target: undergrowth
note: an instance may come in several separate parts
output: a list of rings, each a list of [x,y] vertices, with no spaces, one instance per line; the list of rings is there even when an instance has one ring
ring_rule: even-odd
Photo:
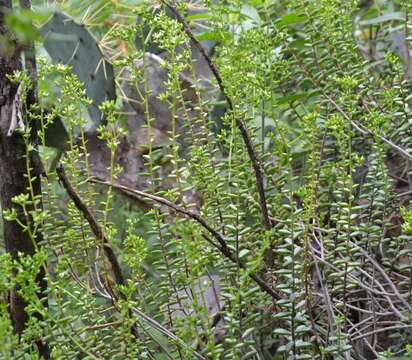
[[[183,19],[147,4],[133,10],[143,21],[119,26],[108,34],[112,44],[124,44],[128,56],[107,48],[118,74],[127,67],[131,74],[129,81],[137,89],[148,89],[150,81],[145,47],[152,43],[162,50],[168,77],[161,99],[168,106],[171,116],[165,145],[155,144],[156,120],[148,103],[148,91],[139,93],[147,135],[143,157],[145,168],[139,176],[146,179],[147,188],[136,190],[117,181],[122,170],[116,162],[116,149],[127,132],[121,102],[106,102],[100,107],[108,122],[96,131],[109,148],[109,166],[107,178],[93,178],[88,151],[85,108],[89,103],[81,84],[67,67],[39,59],[40,104],[57,91],[50,113],[28,108],[28,123],[40,122],[39,138],[45,144],[45,130],[55,118],[60,118],[69,132],[68,144],[56,173],[54,166],[56,152],[42,145],[40,149],[47,175],[42,177],[42,209],[34,206],[31,219],[43,233],[44,240],[34,257],[20,257],[18,261],[5,254],[0,257],[1,290],[0,337],[3,358],[37,358],[33,340],[40,337],[50,344],[55,359],[387,359],[411,356],[412,306],[412,222],[408,195],[399,190],[399,183],[411,188],[410,82],[405,73],[405,61],[390,52],[376,65],[360,53],[353,20],[360,14],[357,1],[316,0],[250,1],[248,5],[236,0],[221,2],[205,1],[205,13]],[[199,39],[216,41],[209,65],[215,68],[212,96],[198,79],[192,56],[194,34],[190,27],[199,21],[206,30]],[[42,314],[42,320],[32,315],[20,340],[13,334],[4,295],[17,284],[28,305],[27,314]],[[48,285],[48,305],[37,297],[35,277],[41,267],[45,269]],[[24,210],[39,201],[30,190],[14,200]],[[221,117],[211,117],[218,92],[223,96],[225,111]],[[197,100],[188,102],[180,74],[191,77],[191,89]],[[28,125],[23,134],[28,153],[33,150]],[[13,81],[31,84],[24,72],[14,74]],[[16,213],[5,209],[5,221],[17,221]],[[116,273],[110,253],[120,263],[122,278]],[[142,37],[143,49],[135,50],[134,37]],[[175,9],[183,18],[187,8],[181,4]],[[142,59],[144,72],[135,67],[135,59]],[[86,212],[93,215],[100,233],[95,229]],[[75,203],[73,193],[81,200],[83,207]],[[148,24],[152,32],[148,36],[143,24]]]

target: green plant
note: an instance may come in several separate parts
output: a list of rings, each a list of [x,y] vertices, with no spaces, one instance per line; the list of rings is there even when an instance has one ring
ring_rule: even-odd
[[[95,71],[96,63],[82,61],[92,52],[99,63],[104,58],[89,32],[58,12],[43,30],[57,26],[60,33],[73,33],[91,46],[74,51],[58,39],[47,39],[44,45],[55,61],[58,53],[64,65],[38,59],[39,108],[44,107],[51,92],[57,93],[49,113],[28,109],[22,139],[30,151],[30,135],[34,120],[41,124],[38,133],[47,175],[41,178],[43,209],[30,206],[40,200],[30,189],[13,199],[34,229],[42,228],[41,251],[14,261],[6,252],[0,256],[0,339],[5,339],[4,357],[33,352],[32,340],[41,337],[49,344],[54,358],[173,359],[359,359],[410,355],[412,305],[410,188],[411,184],[410,83],[407,77],[408,61],[389,51],[379,60],[364,57],[360,49],[366,27],[372,33],[391,29],[391,21],[403,21],[405,34],[410,25],[408,4],[398,5],[396,15],[375,14],[385,10],[374,5],[360,7],[357,1],[313,0],[203,2],[201,15],[188,15],[188,3],[162,0],[160,8],[148,2],[134,8],[133,18],[108,32],[106,41],[124,46],[125,51],[117,56],[108,78]],[[131,131],[124,128],[122,104],[114,101],[113,76],[121,78],[126,68],[140,110],[134,114],[143,125],[141,142],[145,188],[137,189],[119,181],[123,170],[116,161],[120,145]],[[167,142],[159,146],[157,140],[159,116],[149,102],[153,68],[144,52],[156,49],[165,59],[158,64],[167,72],[158,100],[168,108]],[[98,178],[91,175],[95,160],[89,154],[86,107],[96,106],[108,121],[97,127],[98,138],[107,146],[107,174]],[[27,303],[28,322],[19,343],[12,334],[4,295],[18,284]],[[57,117],[67,128],[67,144],[56,172],[53,152],[47,149],[47,129]],[[48,305],[38,296],[36,275],[43,267],[48,284]],[[198,50],[211,78],[201,82],[192,55]],[[219,118],[210,115],[220,95],[227,109]],[[15,210],[4,209],[4,220],[20,222]],[[217,41],[212,55],[205,50],[204,40]],[[84,78],[97,75],[91,87],[84,86]],[[25,80],[24,72],[13,75],[16,82]],[[129,101],[119,88],[117,93],[124,104]],[[27,165],[27,180],[35,177]],[[192,29],[204,28],[200,35]]]

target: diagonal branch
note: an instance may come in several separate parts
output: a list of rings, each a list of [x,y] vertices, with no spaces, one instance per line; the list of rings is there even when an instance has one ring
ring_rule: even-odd
[[[125,279],[122,270],[116,256],[103,232],[103,231],[92,213],[87,207],[74,189],[68,178],[62,165],[61,164],[56,168],[56,172],[60,181],[77,208],[83,215],[88,222],[96,238],[102,240],[104,244],[104,249],[115,274],[115,279],[117,284],[125,284]],[[137,313],[138,316],[142,318],[154,328],[161,332],[170,339],[176,342],[178,345],[186,347],[187,346],[184,341],[152,319],[137,308],[133,308],[133,312]],[[150,196],[151,201],[154,198],[158,200],[162,199],[164,205],[169,206],[174,204],[164,199],[154,196]],[[195,351],[193,354],[197,359],[206,360],[206,357]],[[134,336],[138,338],[138,333],[134,324],[132,330]],[[209,227],[207,227],[216,234],[220,234]],[[204,226],[209,226],[205,223],[204,221]],[[104,183],[99,181],[93,181],[95,182]]]
[[[126,186],[105,181],[94,178],[89,181],[112,187],[125,193],[131,197],[133,197],[139,200],[142,198],[148,199],[152,201],[170,208],[183,215],[194,220],[210,233],[217,241],[217,243],[211,239],[208,235],[204,234],[202,235],[206,241],[219,250],[224,256],[244,269],[247,270],[247,266],[236,257],[230,250],[226,243],[224,236],[212,227],[201,217],[197,214],[179,206],[172,202],[164,198],[143,192]],[[262,290],[271,296],[274,300],[280,300],[282,297],[266,283],[263,279],[256,275],[250,273],[249,275],[259,286]]]
[[[263,218],[263,222],[266,229],[270,229],[272,226],[268,212],[262,172],[258,157],[255,151],[250,135],[246,126],[242,120],[236,117],[236,125],[240,132],[247,150],[249,157],[253,167],[256,179],[256,183],[259,195],[259,202]],[[217,82],[220,89],[228,105],[229,109],[233,112],[234,108],[232,99],[230,97],[227,93],[220,73],[216,66],[202,45],[191,30],[188,24],[175,5],[165,0],[160,1],[171,10],[183,27],[183,29],[194,45],[199,51],[207,63]],[[272,267],[273,255],[271,254],[267,260],[267,265]]]
[[[381,135],[375,134],[370,130],[358,124],[354,121],[350,119],[349,115],[328,95],[324,95],[326,98],[335,108],[346,120],[351,122],[352,126],[360,133],[365,136],[376,137],[401,154],[405,158],[412,161],[412,155],[404,149],[394,143]]]
[[[102,229],[98,223],[94,216],[84,203],[80,197],[74,189],[69,179],[68,179],[64,169],[62,165],[59,165],[56,169],[57,176],[71,199],[74,203],[77,208],[83,215],[89,224],[94,234],[97,239],[102,241],[104,250],[107,257],[112,267],[116,283],[116,284],[121,285],[125,285],[125,279],[122,270],[115,254],[111,247],[109,242]]]
[[[74,189],[64,170],[63,166],[59,164],[56,169],[56,173],[61,183],[69,196],[74,203],[76,207],[83,215],[89,224],[96,238],[102,241],[104,250],[108,260],[111,265],[114,274],[116,285],[125,285],[125,279],[121,267],[113,250],[108,240],[93,214],[87,207]],[[140,337],[135,324],[133,324],[131,328],[132,335],[136,338]],[[111,290],[112,294],[114,300],[117,298]],[[129,313],[131,316],[131,312],[129,309]]]

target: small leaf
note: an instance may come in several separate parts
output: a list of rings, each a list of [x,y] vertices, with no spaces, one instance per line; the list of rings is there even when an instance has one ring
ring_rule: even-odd
[[[310,331],[310,328],[308,326],[304,325],[299,325],[295,330],[295,331],[297,334],[304,333]]]
[[[210,13],[206,12],[201,12],[203,13],[198,13],[186,16],[186,18],[188,21],[193,20],[201,20],[210,19],[211,17]]]
[[[248,336],[252,334],[255,329],[256,328],[251,327],[253,328],[249,328],[245,331],[244,332],[242,336],[243,338],[247,338]]]
[[[290,331],[287,330],[282,328],[279,328],[274,330],[274,334],[278,335],[282,335],[286,336],[290,335]]]
[[[229,32],[223,31],[207,31],[198,35],[197,38],[200,41],[211,41],[222,42],[231,38],[231,34]]]
[[[242,259],[242,258],[247,256],[250,252],[251,251],[247,249],[243,249],[239,251],[239,258]]]
[[[277,23],[280,27],[292,25],[301,23],[305,21],[305,17],[302,13],[294,12],[286,15],[285,15],[278,20]]]

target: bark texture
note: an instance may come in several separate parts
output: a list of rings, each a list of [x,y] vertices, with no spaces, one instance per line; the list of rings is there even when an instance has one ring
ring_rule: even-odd
[[[20,207],[12,202],[13,197],[23,193],[27,193],[28,183],[26,176],[27,168],[25,159],[26,147],[21,135],[17,133],[8,136],[12,112],[13,101],[17,90],[18,84],[12,84],[6,76],[21,68],[20,54],[17,46],[13,46],[13,41],[4,22],[5,12],[11,9],[11,0],[0,0],[0,40],[8,44],[0,48],[0,202],[2,210],[15,208],[22,223],[25,224],[32,219],[26,219]],[[16,222],[4,220],[4,235],[6,251],[10,253],[17,260],[19,252],[28,255],[34,255],[35,247],[28,233],[24,231]],[[9,297],[9,309],[14,331],[19,335],[24,329],[28,316],[25,310],[27,304],[17,292],[18,288],[13,290]],[[36,176],[33,185],[34,195],[41,195],[41,189],[39,165],[37,152],[33,151],[29,159],[32,170],[32,176]],[[47,286],[44,276],[44,272],[42,269],[37,276],[40,291],[39,296],[45,300],[44,292]],[[50,358],[50,352],[48,346],[40,338],[36,343],[40,354],[45,358]],[[42,234],[39,230],[35,235],[35,242],[41,242]],[[35,97],[31,94],[28,98],[33,101]]]

